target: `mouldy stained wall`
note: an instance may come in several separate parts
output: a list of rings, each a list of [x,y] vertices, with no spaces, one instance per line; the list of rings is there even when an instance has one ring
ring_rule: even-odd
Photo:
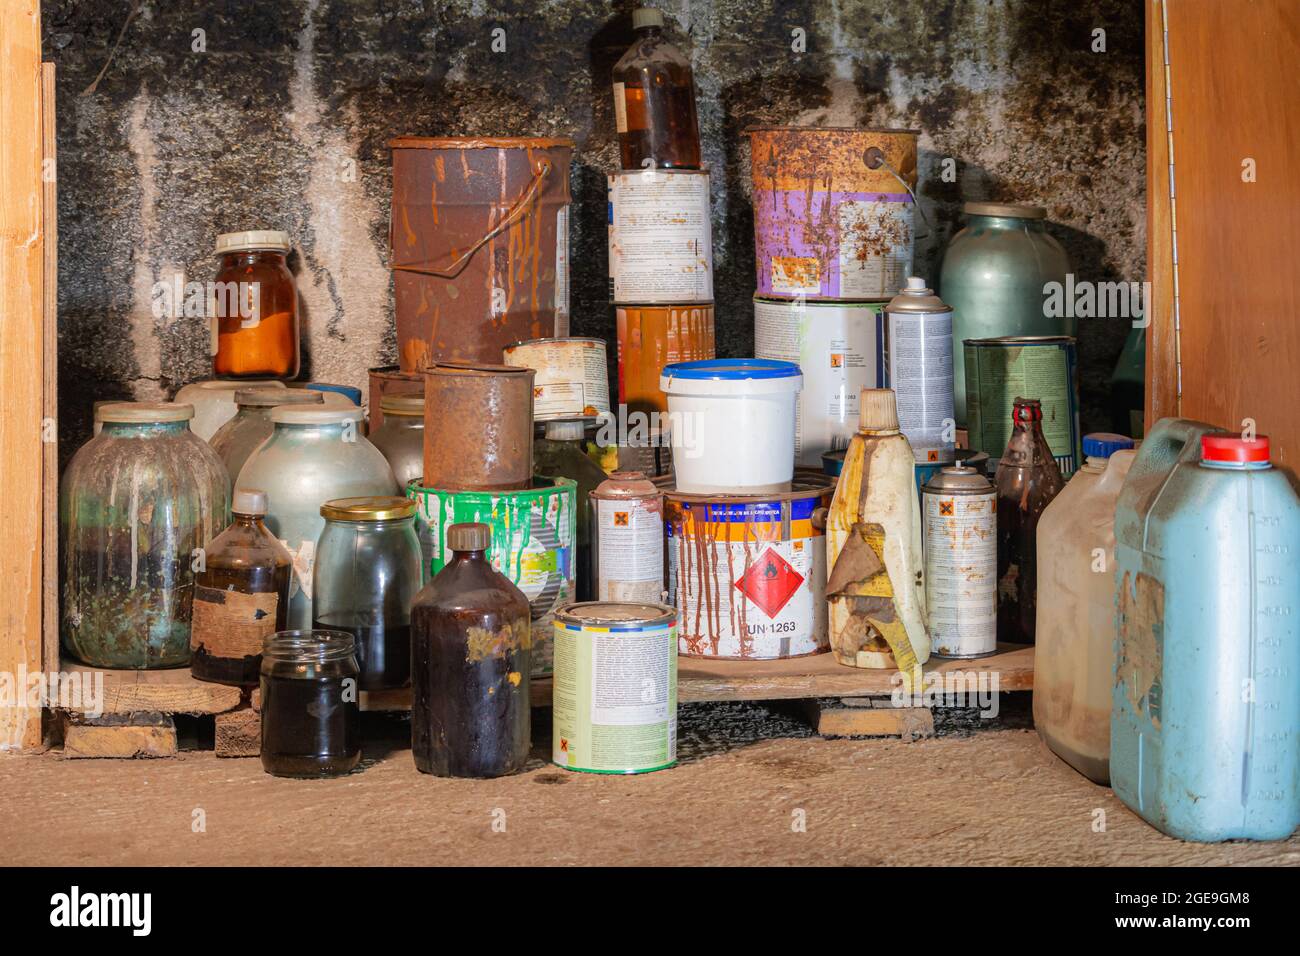
[[[575,139],[572,298],[574,334],[613,336],[613,314],[607,303],[604,173],[618,164],[609,87],[609,69],[631,41],[630,1],[576,0],[438,3],[433,0],[278,0],[48,0],[43,5],[45,56],[58,64],[61,416],[64,457],[86,437],[96,398],[158,398],[208,374],[207,331],[203,319],[155,319],[150,291],[159,280],[212,278],[212,242],[219,231],[275,227],[290,231],[303,306],[305,372],[316,379],[364,385],[366,368],[395,361],[390,278],[385,265],[390,175],[387,139],[400,134],[566,135]],[[921,129],[920,194],[930,228],[919,222],[918,272],[933,279],[964,199],[1020,200],[1044,204],[1081,280],[1140,280],[1145,275],[1143,25],[1141,0],[913,0],[905,1],[674,0],[662,4],[695,66],[705,161],[712,168],[719,354],[751,352],[754,260],[745,126],[757,123],[872,125]],[[1103,426],[1104,384],[1128,330],[1125,321],[1082,321],[1085,425]],[[491,51],[495,28],[505,29],[506,52]],[[1105,30],[1106,52],[1093,52],[1095,28]],[[954,181],[942,179],[945,158],[954,160]]]

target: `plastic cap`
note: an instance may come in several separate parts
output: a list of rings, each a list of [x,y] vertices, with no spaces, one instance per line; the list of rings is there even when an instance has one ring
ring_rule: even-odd
[[[665,23],[663,12],[656,8],[638,8],[633,11],[632,17],[634,30],[648,27],[662,27]]]
[[[1015,397],[1012,414],[1013,422],[1023,423],[1034,421],[1041,421],[1042,417],[1041,402],[1037,399],[1030,399]]]
[[[360,406],[362,398],[361,390],[352,386],[324,383],[312,382],[305,385],[305,389],[323,392],[333,392],[345,396],[356,406]]]
[[[322,393],[300,389],[294,389],[267,387],[256,388],[241,388],[234,393],[234,400],[236,405],[248,407],[273,407],[281,405],[304,404],[323,404]]]
[[[952,308],[943,302],[927,284],[923,277],[912,276],[907,279],[906,286],[886,305],[886,311],[893,313],[922,313],[927,314],[953,312]]]
[[[316,425],[338,424],[346,422],[361,422],[365,415],[360,408],[353,406],[344,407],[340,406],[331,407],[327,406],[305,407],[279,405],[272,409],[270,418],[273,423]]]
[[[802,375],[799,367],[795,362],[752,358],[714,359],[683,362],[666,365],[662,371],[662,377],[698,380],[736,381],[755,379],[785,378]]]
[[[1114,433],[1089,433],[1082,438],[1082,450],[1087,457],[1108,458],[1116,451],[1133,448],[1136,442],[1129,437]]]
[[[96,407],[94,411],[96,420],[107,423],[122,423],[149,424],[188,421],[194,417],[194,408],[192,404],[164,402],[155,403],[139,402],[109,402]]]
[[[268,508],[268,498],[267,493],[261,490],[240,488],[235,490],[231,509],[233,513],[249,515],[266,515]]]
[[[291,249],[289,236],[286,232],[275,230],[253,230],[220,234],[216,241],[215,254],[219,255],[241,251],[268,250],[287,253]]]
[[[380,402],[380,408],[384,415],[415,417],[424,417],[424,396],[422,391],[417,393],[400,393],[385,395]]]
[[[879,389],[865,388],[861,390],[860,403],[860,426],[862,430],[875,432],[897,430],[898,424],[896,397],[893,389]]]
[[[488,524],[479,522],[454,524],[448,528],[447,535],[447,543],[450,550],[459,552],[470,551],[486,551],[491,545],[491,529]]]
[[[578,420],[548,421],[545,426],[545,438],[551,440],[567,441],[582,440],[585,434],[584,422]]]
[[[1258,434],[1252,442],[1239,437],[1214,434],[1201,437],[1202,461],[1239,463],[1270,462],[1270,446],[1268,436]]]

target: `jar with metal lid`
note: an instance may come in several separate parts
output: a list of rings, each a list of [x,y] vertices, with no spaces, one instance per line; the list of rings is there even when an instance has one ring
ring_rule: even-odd
[[[313,575],[313,628],[348,632],[353,634],[361,672],[360,687],[366,690],[401,688],[410,681],[410,608],[415,595],[423,585],[423,562],[415,527],[416,503],[408,498],[383,496],[329,500],[319,510],[326,523],[318,540]]]
[[[237,486],[265,490],[268,495],[267,526],[294,556],[294,572],[290,587],[289,627],[311,627],[313,568],[317,542],[325,522],[319,510],[325,502],[338,498],[397,495],[399,489],[386,459],[362,434],[363,411],[357,407],[279,406],[270,412],[274,431],[251,455],[239,473]]]
[[[283,405],[321,405],[325,402],[321,393],[302,389],[289,389],[282,387],[263,387],[239,389],[234,394],[235,415],[217,430],[209,440],[213,449],[224,462],[232,483],[236,480],[243,465],[255,449],[271,435],[274,427],[270,416],[273,408]]]
[[[291,248],[287,232],[271,230],[255,230],[218,235],[215,253],[220,262],[209,306],[212,333],[213,373],[220,378],[260,378],[293,379],[300,369],[298,303],[295,282],[286,260]]]
[[[392,468],[398,484],[404,489],[411,480],[422,477],[425,427],[425,414],[423,392],[385,395],[381,400],[382,424],[370,434],[370,440],[384,455]]]
[[[260,671],[261,761],[265,772],[278,776],[305,778],[345,775],[357,766],[361,756],[358,684],[359,667],[351,634],[317,630],[291,630],[274,633],[264,644]]]
[[[229,482],[221,462],[207,444],[188,429],[194,407],[180,404],[119,402],[100,405],[95,413],[102,430],[77,451],[62,477],[60,512],[62,551],[62,642],[69,653],[91,666],[135,669],[177,667],[189,664],[192,602],[195,582],[195,556],[229,524]]]

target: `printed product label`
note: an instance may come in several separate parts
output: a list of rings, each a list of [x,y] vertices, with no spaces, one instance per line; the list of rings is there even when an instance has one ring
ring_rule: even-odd
[[[952,313],[935,313],[924,315],[888,315],[889,339],[886,370],[887,385],[895,391],[900,428],[909,441],[918,462],[951,461],[955,447],[954,386],[952,332]]]
[[[568,318],[570,311],[569,286],[569,205],[564,205],[557,212],[556,235],[556,256],[555,297],[554,306],[557,313],[555,333],[557,337],[567,336],[569,332]]]
[[[992,653],[996,648],[997,561],[996,495],[991,493],[976,495],[958,495],[924,494],[925,574],[927,607],[933,654],[950,657],[968,657]]]
[[[712,254],[708,174],[645,172],[613,174],[608,178],[609,204],[609,263],[612,294],[615,302],[684,303],[712,300]]]
[[[773,292],[783,294],[807,294],[816,295],[820,293],[821,274],[818,259],[811,257],[773,256],[771,260],[771,287]]]
[[[1075,414],[1070,350],[1060,345],[1028,345],[1024,346],[965,346],[968,418],[973,446],[985,450],[996,460],[1006,448],[1012,431],[1012,412],[1015,397],[1039,398],[1042,410],[1042,429],[1052,454],[1062,466],[1063,474],[1074,467]]]
[[[675,626],[606,629],[558,623],[554,623],[555,671],[553,690],[553,761],[568,769],[607,773],[631,773],[662,769],[676,762],[677,649]]]
[[[891,296],[904,287],[911,270],[914,244],[913,229],[913,205],[909,196],[884,194],[876,200],[845,200],[837,207],[840,233],[839,260],[840,281],[838,295],[845,297],[860,296],[864,297]]]
[[[659,603],[663,590],[663,522],[661,509],[647,507],[645,501],[638,499],[592,499],[596,505],[598,590],[596,599],[601,601]]]
[[[614,82],[613,87],[613,98],[617,133],[624,133],[628,131],[625,89],[625,84],[621,82]]]
[[[538,420],[570,419],[581,416],[594,416],[610,411],[605,349],[601,343],[568,341],[564,343],[542,343],[514,346],[506,349],[505,362],[510,365],[536,369],[533,393],[534,418]]]

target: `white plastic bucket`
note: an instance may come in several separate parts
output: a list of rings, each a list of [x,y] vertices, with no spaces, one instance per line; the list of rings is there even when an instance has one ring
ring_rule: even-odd
[[[802,374],[794,362],[745,358],[686,362],[665,366],[659,387],[667,396],[670,435],[677,491],[691,493],[758,493],[788,490],[793,479],[797,396],[802,387]]]

